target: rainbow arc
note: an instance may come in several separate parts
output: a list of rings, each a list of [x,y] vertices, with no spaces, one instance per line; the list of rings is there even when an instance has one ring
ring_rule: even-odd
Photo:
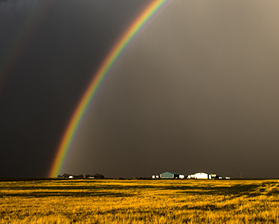
[[[83,116],[100,85],[107,74],[117,59],[133,38],[146,23],[168,0],[152,0],[143,11],[127,30],[124,33],[118,41],[111,50],[101,65],[98,71],[94,76],[78,104],[74,112],[63,136],[53,163],[50,170],[49,177],[57,177],[61,169],[64,162],[66,156],[68,152],[73,138],[81,121]]]

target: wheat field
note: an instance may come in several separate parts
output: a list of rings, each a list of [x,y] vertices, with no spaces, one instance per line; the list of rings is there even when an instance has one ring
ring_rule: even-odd
[[[0,181],[0,223],[31,223],[35,224],[46,223],[116,223],[279,223],[279,180],[273,180],[85,180],[55,180]]]

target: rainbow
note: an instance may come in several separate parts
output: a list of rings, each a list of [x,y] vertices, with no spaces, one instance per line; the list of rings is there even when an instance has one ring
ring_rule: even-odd
[[[81,99],[78,104],[78,105],[73,114],[64,134],[60,144],[49,174],[49,178],[57,177],[62,167],[64,160],[76,131],[83,116],[88,106],[106,75],[107,75],[112,66],[128,44],[139,31],[143,26],[168,0],[152,0],[143,11],[122,36],[116,43],[103,62],[87,88]]]

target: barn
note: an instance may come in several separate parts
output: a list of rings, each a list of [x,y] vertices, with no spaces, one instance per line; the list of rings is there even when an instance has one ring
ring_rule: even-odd
[[[175,179],[179,178],[179,174],[171,172],[165,172],[161,174],[160,173],[160,178],[162,178]]]

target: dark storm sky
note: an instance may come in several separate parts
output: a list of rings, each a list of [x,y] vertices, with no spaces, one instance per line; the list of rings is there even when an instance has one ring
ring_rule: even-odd
[[[279,143],[278,135],[279,125],[278,115],[279,110],[278,91],[279,50],[278,15],[279,3],[275,1],[224,1],[220,0],[206,1],[177,0],[170,3],[137,35],[105,79],[89,108],[80,126],[72,144],[61,173],[101,173],[108,177],[118,177],[148,176],[168,171],[186,174],[200,171],[235,177],[278,177],[277,162]],[[32,32],[14,62],[9,74],[1,74],[0,106],[1,132],[0,177],[29,177],[46,176],[49,170],[60,140],[76,105],[92,76],[116,40],[149,1],[65,1],[53,3]],[[0,28],[1,32],[0,57],[2,63],[26,17],[40,1],[24,1],[0,1]]]
[[[16,47],[16,53],[12,55],[13,62],[8,74],[0,74],[1,81],[0,100],[0,177],[40,177],[48,175],[53,159],[63,133],[76,105],[93,74],[100,64],[109,50],[120,35],[144,7],[147,1],[129,1],[125,0],[115,1],[106,0],[98,1],[69,0],[53,2],[43,16],[36,16],[37,13],[47,1],[33,1],[29,0],[13,1],[0,1],[0,71],[4,71],[5,61],[10,52],[14,49],[17,43],[14,39],[21,39],[26,34],[34,20],[40,19],[37,26],[31,29],[24,46]]]

